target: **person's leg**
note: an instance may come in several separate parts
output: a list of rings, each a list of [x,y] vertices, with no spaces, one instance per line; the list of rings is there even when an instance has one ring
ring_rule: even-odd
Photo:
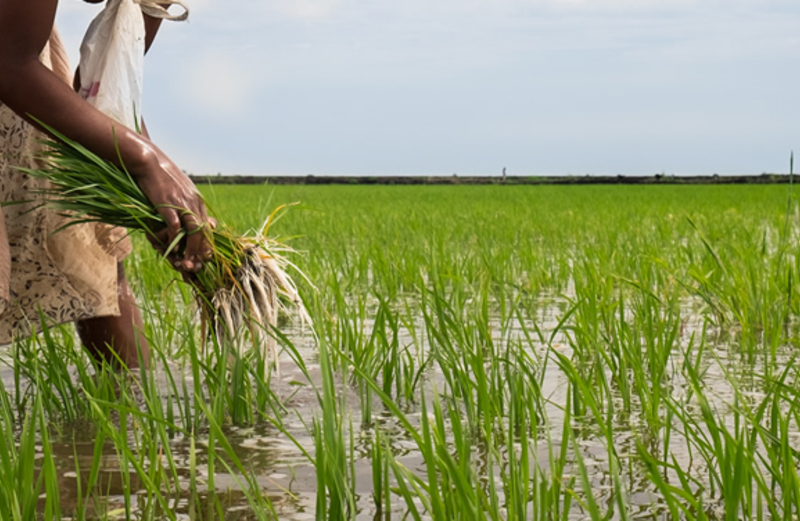
[[[127,281],[122,263],[118,267],[118,279],[120,316],[112,317],[101,317],[83,320],[76,322],[76,327],[82,342],[97,361],[105,360],[114,364],[118,364],[115,354],[130,368],[139,367],[140,358],[146,367],[149,362],[149,346],[142,332],[143,328],[142,318],[135,300]]]

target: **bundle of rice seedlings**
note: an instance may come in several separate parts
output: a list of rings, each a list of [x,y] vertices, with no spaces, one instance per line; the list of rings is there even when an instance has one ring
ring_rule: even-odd
[[[271,353],[272,362],[276,361],[274,340],[269,330],[277,325],[279,312],[294,310],[303,322],[310,322],[294,281],[286,271],[291,268],[303,276],[299,269],[285,257],[294,250],[266,235],[281,207],[270,215],[260,230],[250,236],[237,236],[221,222],[214,231],[208,227],[202,228],[213,248],[213,256],[191,280],[205,322],[210,324],[219,341],[242,341],[249,336],[254,345]],[[97,222],[150,233],[167,227],[165,221],[125,168],[103,159],[79,144],[48,128],[58,141],[49,139],[42,141],[46,146],[37,169],[20,169],[27,174],[48,179],[51,187],[43,191],[44,202],[68,217],[65,227],[80,223]],[[179,250],[186,235],[185,229],[167,249],[167,254]]]

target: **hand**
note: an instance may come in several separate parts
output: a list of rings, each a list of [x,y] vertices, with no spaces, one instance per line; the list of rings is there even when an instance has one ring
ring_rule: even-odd
[[[163,254],[174,241],[181,231],[185,231],[186,236],[181,242],[167,257],[175,269],[184,273],[197,273],[202,267],[204,262],[210,259],[213,254],[212,245],[209,239],[210,233],[216,226],[216,221],[208,216],[201,196],[192,182],[170,159],[160,151],[156,151],[154,159],[144,170],[132,174],[143,192],[158,210],[166,223],[166,228],[154,231],[148,238],[153,246]]]

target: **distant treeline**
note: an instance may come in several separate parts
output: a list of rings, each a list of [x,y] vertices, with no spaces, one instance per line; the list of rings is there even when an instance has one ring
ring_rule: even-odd
[[[648,185],[734,184],[781,184],[790,182],[790,176],[785,174],[764,174],[757,175],[729,176],[721,175],[699,176],[685,176],[663,175],[641,176],[513,176],[502,177],[498,176],[315,176],[249,176],[229,175],[204,176],[190,175],[195,184],[235,184],[249,185],[260,184],[283,185],[574,185],[607,184]]]

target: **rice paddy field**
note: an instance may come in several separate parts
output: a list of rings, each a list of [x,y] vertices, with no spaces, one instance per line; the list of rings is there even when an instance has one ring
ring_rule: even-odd
[[[124,372],[94,366],[77,343],[71,326],[55,326],[2,350],[0,409],[0,519],[271,520],[370,520],[797,519],[800,514],[800,348],[798,344],[800,224],[791,186],[281,186],[207,186],[203,191],[218,217],[242,233],[259,226],[276,205],[298,202],[270,230],[298,251],[291,259],[308,279],[295,276],[314,326],[285,317],[273,333],[281,351],[275,371],[259,351],[244,352],[207,341],[190,293],[140,237],[126,267],[142,306],[153,355],[149,370]]]

